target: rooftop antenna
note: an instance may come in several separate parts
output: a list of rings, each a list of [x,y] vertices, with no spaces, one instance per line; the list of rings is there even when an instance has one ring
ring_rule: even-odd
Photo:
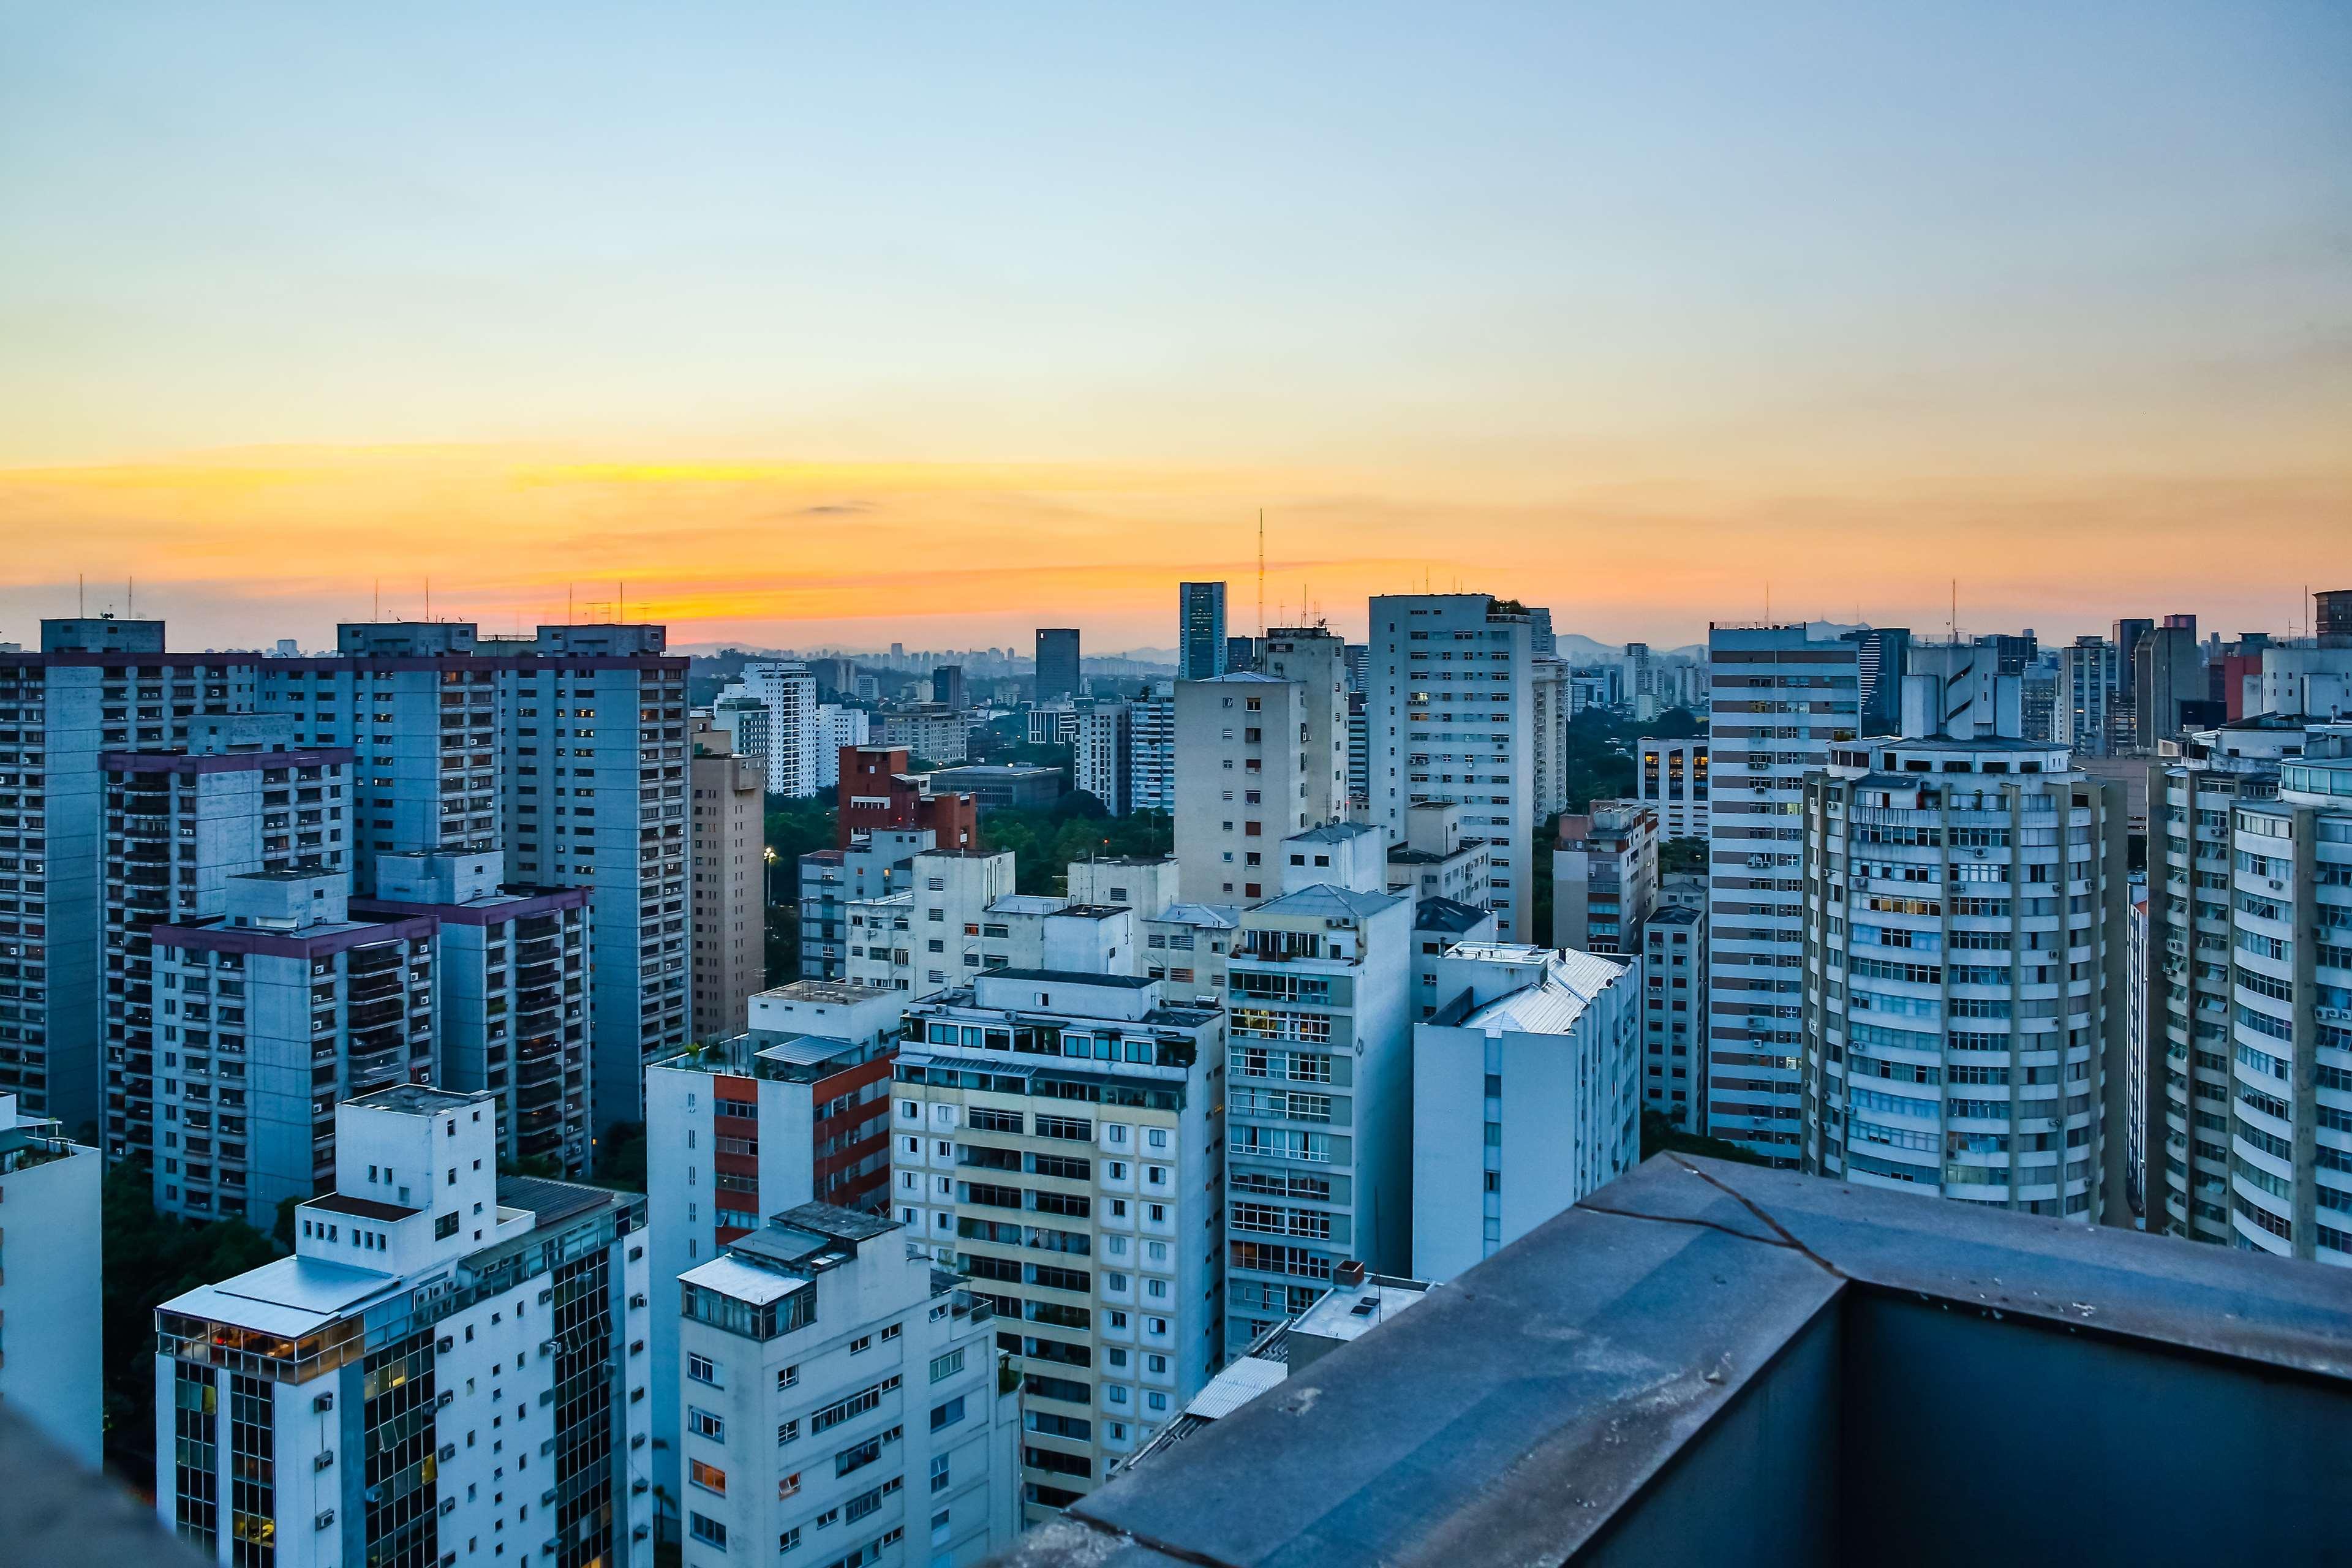
[[[381,580],[379,575],[373,581],[373,603],[372,620],[381,622]]]
[[[617,600],[616,623],[625,623],[625,581],[616,583]]]
[[[126,578],[126,618],[136,619],[135,604],[135,577]]]
[[[424,582],[424,618],[429,624],[433,619],[430,593],[430,579],[428,574]]]
[[[1258,510],[1257,548],[1257,605],[1260,639],[1264,637],[1266,630],[1265,610],[1265,527],[1264,511],[1262,506]]]
[[[77,611],[78,618],[86,616],[86,574],[78,574],[78,590]]]
[[[568,582],[565,621],[567,626],[573,624],[575,613],[573,606],[574,593],[573,586]]]
[[[1954,646],[1958,646],[1957,626],[1957,578],[1953,577],[1951,584],[1951,609],[1948,628],[1951,642]]]

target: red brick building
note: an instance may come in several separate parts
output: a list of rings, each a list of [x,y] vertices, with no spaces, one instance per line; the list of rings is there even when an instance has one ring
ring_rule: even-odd
[[[930,828],[937,848],[970,848],[976,845],[977,801],[971,794],[930,794],[921,777],[908,772],[909,753],[905,748],[851,746],[840,750],[837,803],[837,847],[845,849],[876,830]]]

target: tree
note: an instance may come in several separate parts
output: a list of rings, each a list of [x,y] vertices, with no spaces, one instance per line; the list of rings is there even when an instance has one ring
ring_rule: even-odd
[[[597,1184],[641,1194],[646,1191],[647,1144],[643,1123],[615,1122],[597,1138],[592,1179]]]
[[[1765,1166],[1769,1162],[1727,1141],[1680,1131],[1661,1112],[1645,1109],[1641,1115],[1641,1154],[1644,1160],[1658,1152],[1671,1152]]]

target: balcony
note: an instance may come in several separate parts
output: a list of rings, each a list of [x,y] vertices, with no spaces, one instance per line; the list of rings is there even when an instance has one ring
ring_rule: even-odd
[[[1659,1156],[1383,1325],[1075,1504],[999,1560],[1010,1568],[1358,1563],[1916,1564],[2346,1562],[2337,1497],[2352,1457],[2352,1272],[1708,1161]]]

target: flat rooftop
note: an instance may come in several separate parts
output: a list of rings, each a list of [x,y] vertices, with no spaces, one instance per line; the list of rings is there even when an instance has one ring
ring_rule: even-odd
[[[778,998],[785,1001],[814,1004],[850,1005],[873,1000],[876,994],[872,988],[828,981],[802,980],[766,989],[754,995]]]
[[[346,1103],[352,1106],[419,1115],[433,1115],[477,1104],[496,1102],[497,1096],[489,1091],[464,1092],[448,1090],[424,1084],[408,1083],[393,1085],[356,1097]]]

